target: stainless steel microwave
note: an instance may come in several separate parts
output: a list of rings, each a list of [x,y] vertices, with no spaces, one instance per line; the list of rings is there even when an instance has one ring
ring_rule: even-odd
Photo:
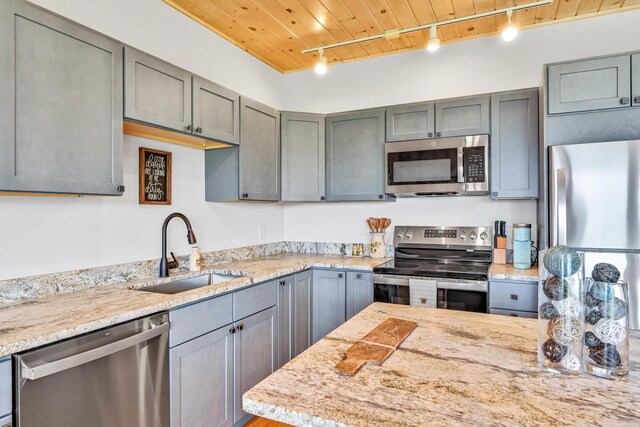
[[[386,173],[385,192],[400,197],[439,195],[483,195],[488,194],[488,171],[489,135],[484,135],[398,142],[389,142],[385,144],[385,167]]]

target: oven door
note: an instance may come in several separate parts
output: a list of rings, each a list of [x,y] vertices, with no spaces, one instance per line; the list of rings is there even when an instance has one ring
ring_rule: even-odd
[[[465,191],[463,161],[464,155],[465,137],[458,137],[433,140],[423,140],[387,143],[385,145],[385,166],[387,173],[384,192],[392,194],[457,194]]]
[[[446,309],[484,313],[488,313],[488,286],[486,281],[455,280],[450,282],[446,281],[437,281],[438,290],[437,303],[437,307],[441,309]]]

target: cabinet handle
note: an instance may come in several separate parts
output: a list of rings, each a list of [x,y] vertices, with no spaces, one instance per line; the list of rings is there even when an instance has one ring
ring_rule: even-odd
[[[628,104],[630,99],[628,98],[630,97],[623,97],[620,99],[620,103],[623,105],[624,105]]]
[[[343,278],[343,274],[341,273],[339,273],[338,276],[338,278]]]
[[[231,327],[229,330],[229,331],[231,334],[235,334],[236,333],[236,329],[235,327]]]
[[[518,314],[514,313],[510,313],[510,316],[513,317],[519,317]]]
[[[242,331],[244,327],[244,326],[243,324],[239,324],[237,328],[238,330]]]
[[[436,132],[436,136],[439,137],[441,136],[441,132]]]
[[[361,279],[362,277],[362,275],[361,274],[357,274],[356,277],[357,279]]]
[[[242,196],[242,198],[248,198],[248,193],[243,193]]]
[[[433,132],[429,132],[428,135],[428,137],[433,137]]]
[[[283,280],[282,280],[279,282],[281,286],[284,286],[285,285],[285,281]]]
[[[420,298],[420,302],[423,304],[427,304],[427,298]]]
[[[124,185],[120,185],[117,187],[117,191],[120,192],[124,193],[125,191],[125,187]]]
[[[202,133],[203,131],[201,127],[197,127],[195,131],[197,133]]]
[[[634,103],[639,104],[640,104],[640,96],[636,96],[634,99]]]
[[[379,199],[384,199],[384,195],[380,194],[382,195],[379,195]]]
[[[321,200],[325,200],[325,196],[321,196],[320,199]]]
[[[186,130],[191,131],[193,130],[193,128],[191,124],[189,124],[188,126],[187,124]]]
[[[511,300],[516,300],[517,302],[518,298],[518,295],[514,294],[511,294],[510,296]]]

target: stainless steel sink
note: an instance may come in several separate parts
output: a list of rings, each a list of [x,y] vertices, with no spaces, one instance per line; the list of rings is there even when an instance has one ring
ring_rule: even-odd
[[[213,274],[208,274],[161,284],[139,288],[135,290],[150,292],[168,294],[175,294],[203,287],[210,285],[227,281],[244,276],[243,274],[221,274],[211,273]]]

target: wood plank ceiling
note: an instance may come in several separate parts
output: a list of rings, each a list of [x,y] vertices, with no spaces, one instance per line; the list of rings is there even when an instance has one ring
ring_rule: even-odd
[[[530,2],[532,0],[162,0],[279,71],[285,73],[313,68],[318,59],[318,53],[301,54],[301,50],[382,33],[388,30],[407,28]],[[607,13],[627,10],[640,7],[640,0],[555,0],[552,4],[527,10],[514,11],[513,22],[522,29]],[[328,50],[324,52],[330,64],[362,59],[426,47],[428,31],[419,31],[390,40],[382,39]],[[506,25],[506,16],[498,15],[437,28],[442,44],[496,34]]]

